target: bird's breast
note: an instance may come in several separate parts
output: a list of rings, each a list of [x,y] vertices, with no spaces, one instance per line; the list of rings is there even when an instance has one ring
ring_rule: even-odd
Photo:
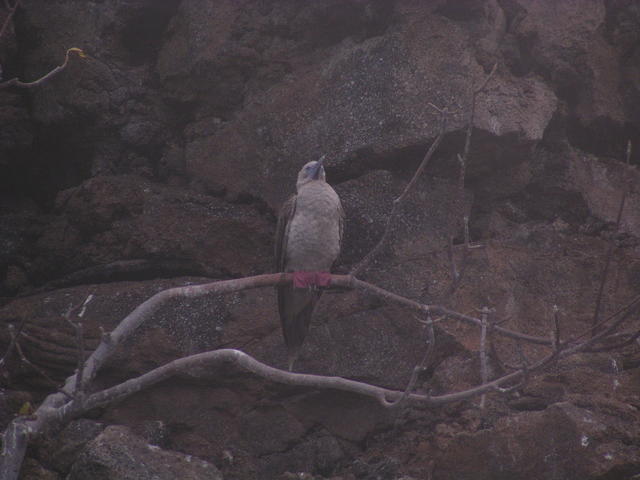
[[[340,220],[341,210],[339,198],[331,186],[323,182],[314,182],[307,185],[298,192],[295,212],[289,228],[286,254],[285,271],[329,271],[339,254],[340,248]]]

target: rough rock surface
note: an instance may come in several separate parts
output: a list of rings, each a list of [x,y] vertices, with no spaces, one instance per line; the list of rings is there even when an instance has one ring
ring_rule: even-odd
[[[293,192],[296,173],[303,163],[325,154],[328,179],[340,195],[347,215],[345,241],[337,272],[348,273],[379,240],[393,206],[440,129],[438,107],[449,111],[440,147],[399,210],[387,245],[361,278],[422,302],[439,302],[470,315],[486,305],[505,327],[547,338],[557,305],[563,340],[590,328],[608,249],[613,248],[601,304],[601,316],[612,314],[640,293],[640,7],[632,0],[474,0],[417,2],[409,0],[174,0],[60,1],[23,0],[0,38],[2,78],[36,79],[61,62],[68,47],[80,47],[90,55],[83,60],[74,55],[65,71],[35,89],[0,88],[0,357],[12,339],[8,325],[24,325],[18,345],[1,369],[0,421],[2,428],[19,412],[26,413],[73,372],[78,360],[75,332],[63,316],[93,294],[83,319],[87,351],[142,301],[167,288],[269,272],[277,208]],[[485,478],[618,479],[640,474],[640,357],[635,343],[609,352],[576,355],[534,377],[514,393],[489,395],[483,411],[475,399],[435,409],[387,410],[372,400],[342,393],[281,386],[229,366],[174,378],[89,415],[34,444],[24,464],[24,478],[114,478],[144,478],[165,461],[158,478],[209,478],[219,470],[226,479],[444,479]],[[239,348],[267,364],[282,368],[286,361],[272,288],[204,298],[172,300],[155,314],[97,375],[96,388],[109,386],[183,356],[218,348]],[[297,366],[299,371],[342,376],[402,390],[425,349],[426,333],[414,313],[358,292],[329,292],[323,298]],[[441,395],[480,384],[478,328],[443,320],[436,330],[436,350],[430,368],[419,376],[417,390]],[[539,359],[546,351],[496,337],[490,374],[502,374],[501,359],[509,363]],[[445,295],[452,278],[447,246],[451,238],[460,262],[466,214],[471,242],[482,246],[471,251],[462,282],[452,296]],[[474,93],[495,65],[497,69],[477,99],[464,187],[459,190],[459,161]],[[640,328],[637,316],[629,319],[624,331]],[[624,162],[628,139],[634,145],[629,165]],[[626,201],[618,229],[615,225],[623,193]],[[153,468],[137,471],[147,458]],[[122,461],[126,444],[132,459]]]
[[[189,455],[163,450],[156,446],[148,443],[143,439],[132,434],[127,427],[117,426],[110,426],[87,445],[85,449],[71,469],[68,480],[80,480],[90,478],[98,479],[141,480],[170,480],[180,478],[187,480],[221,480],[222,477],[214,465]]]

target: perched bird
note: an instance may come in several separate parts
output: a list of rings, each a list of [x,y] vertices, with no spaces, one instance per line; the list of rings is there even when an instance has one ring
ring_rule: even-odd
[[[289,370],[292,370],[306,335],[315,306],[321,294],[316,288],[321,277],[320,272],[329,272],[339,254],[343,235],[343,224],[344,214],[339,197],[332,187],[326,181],[326,176],[323,165],[324,157],[317,161],[308,162],[299,172],[296,185],[297,191],[281,208],[276,231],[275,250],[276,270],[283,272],[294,272],[294,285],[277,286],[278,305],[284,338],[288,353]]]

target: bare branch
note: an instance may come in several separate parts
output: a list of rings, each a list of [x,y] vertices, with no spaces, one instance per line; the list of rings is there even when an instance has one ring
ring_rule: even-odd
[[[619,309],[593,326],[592,326],[578,334],[574,335],[570,340],[565,342],[566,343],[576,342],[582,338],[592,335],[594,331],[602,327],[608,323],[613,319],[627,310],[631,308],[640,301],[640,295],[638,295],[629,302]]]
[[[428,311],[427,313],[427,321],[422,323],[424,324],[427,332],[427,345],[422,360],[412,369],[412,374],[402,397],[394,402],[387,402],[383,404],[388,407],[393,407],[402,405],[413,390],[419,374],[425,371],[431,360],[435,349],[435,337],[434,324]]]
[[[374,247],[351,271],[351,275],[358,275],[378,254],[386,244],[388,240],[391,231],[391,227],[399,210],[400,205],[406,197],[427,165],[444,136],[446,127],[446,109],[442,110],[437,109],[441,112],[440,123],[440,127],[438,135],[431,145],[425,156],[410,181],[405,188],[400,196],[394,200],[392,209],[387,220],[383,234],[378,242]]]
[[[4,365],[8,358],[11,354],[16,345],[17,339],[21,334],[26,324],[27,318],[25,315],[21,320],[17,330],[12,324],[8,324],[11,339],[6,351],[2,358],[0,360],[0,367]]]
[[[446,118],[447,112],[446,109],[441,113],[440,120],[440,126],[438,135],[430,147],[416,171],[400,196],[394,200],[394,204],[399,204],[404,200],[415,184],[427,165],[441,141],[444,135],[446,128]]]
[[[358,279],[350,275],[332,275],[332,285],[348,288],[354,288],[366,291],[392,302],[406,306],[421,312],[429,311],[433,314],[438,314],[443,315],[472,324],[481,325],[481,320],[477,318],[454,311],[441,305],[431,304],[424,304],[393,293],[383,289],[377,286]],[[507,329],[496,325],[494,329],[502,335],[540,345],[550,345],[550,340],[546,338],[529,335]]]
[[[7,16],[4,21],[0,29],[0,38],[3,36],[15,12],[19,5],[21,0],[16,0],[13,6],[10,6],[8,0],[5,0],[5,6],[8,10]]]
[[[585,342],[552,353],[532,366],[527,366],[490,382],[459,392],[435,396],[392,390],[338,377],[330,377],[287,372],[268,366],[237,350],[222,349],[176,360],[134,379],[128,380],[119,385],[90,395],[80,401],[77,397],[69,400],[68,393],[59,392],[49,395],[38,408],[34,416],[17,418],[12,421],[5,431],[4,436],[2,461],[0,465],[0,479],[15,480],[24,456],[28,439],[60,425],[92,408],[121,399],[169,377],[187,371],[193,373],[195,367],[230,361],[258,375],[275,382],[317,388],[327,388],[343,390],[375,398],[383,405],[388,406],[404,396],[407,402],[417,402],[430,407],[463,400],[510,385],[545,367],[558,358],[565,357],[590,348],[593,344],[604,339],[630,316],[640,311],[640,303],[635,303],[619,318],[598,334]],[[178,297],[197,297],[213,293],[221,294],[235,291],[291,283],[293,274],[277,273],[191,286],[178,287],[160,292],[138,306],[108,335],[104,335],[98,348],[89,356],[84,366],[83,382],[90,382],[118,345],[127,338],[167,300]],[[332,275],[332,285],[348,288],[358,288],[366,290],[391,301],[409,306],[422,312],[435,312],[477,324],[483,321],[437,306],[425,305],[392,293],[348,275]],[[549,346],[553,341],[516,333],[501,328],[502,334]],[[63,387],[64,392],[74,391],[79,379],[78,375],[71,375]],[[434,325],[431,320],[426,325]]]
[[[65,315],[65,318],[69,324],[73,327],[76,333],[76,342],[78,350],[78,355],[76,379],[74,397],[81,399],[84,394],[84,387],[83,380],[85,357],[83,326],[82,321],[75,322],[71,320],[71,313],[78,310],[77,317],[82,318],[86,311],[88,305],[95,296],[91,293],[79,307],[70,307]]]
[[[488,368],[487,361],[486,344],[488,320],[488,316],[490,311],[486,306],[481,311],[481,326],[480,349],[480,355],[481,377],[482,384],[486,384],[488,380]],[[480,403],[479,405],[480,409],[485,409],[486,394],[483,394],[480,399]]]
[[[457,268],[454,251],[453,244],[453,236],[449,237],[447,252],[448,259],[450,263],[451,274],[452,280],[452,284],[457,282],[460,277],[460,274]]]
[[[494,74],[497,68],[497,63],[495,63],[491,71],[480,87],[473,91],[471,102],[470,112],[467,123],[464,148],[462,155],[457,154],[457,158],[460,165],[460,170],[458,180],[458,190],[456,198],[457,207],[456,205],[457,214],[463,217],[464,227],[464,247],[461,261],[459,267],[457,266],[453,250],[453,240],[454,230],[458,226],[452,226],[452,231],[450,235],[448,249],[448,255],[451,266],[452,276],[451,282],[440,297],[440,301],[445,302],[452,296],[459,287],[463,279],[467,264],[470,251],[469,222],[469,218],[465,213],[464,188],[465,184],[466,168],[467,168],[476,108],[477,96],[484,91],[489,81]]]
[[[620,226],[627,195],[629,191],[629,185],[627,184],[622,193],[617,214],[614,232],[610,239],[603,270],[601,274],[599,287],[596,297],[596,302],[592,322],[592,335],[595,335],[596,331],[596,324],[598,323],[604,290],[608,275],[610,265],[615,248],[615,239],[620,230]],[[631,142],[628,141],[626,153],[626,161],[629,165],[631,154]]]
[[[637,341],[640,336],[640,329],[634,333],[627,333],[624,335],[630,335],[628,339],[618,343],[613,344],[600,347],[592,347],[585,350],[591,353],[610,351],[618,350],[632,344]]]
[[[481,86],[474,91],[474,95],[478,95],[478,94],[483,92],[487,86],[489,82],[495,73],[497,69],[498,63],[496,62],[492,68],[492,69]]]
[[[46,372],[29,360],[22,349],[18,339],[19,334],[15,332],[14,326],[9,325],[9,331],[11,338],[11,342],[15,347],[22,362],[30,367],[34,370],[40,375],[53,385],[57,385],[57,382],[50,377]]]
[[[71,53],[75,53],[81,58],[86,58],[86,54],[81,49],[73,47],[75,48],[69,48],[66,52],[64,62],[47,73],[43,76],[31,82],[23,82],[16,77],[4,82],[0,83],[0,89],[1,89],[13,86],[23,88],[30,88],[38,86],[47,81],[61,72],[67,67]]]
[[[554,329],[552,333],[552,348],[558,352],[562,347],[560,336],[559,308],[557,305],[553,305],[554,319]]]

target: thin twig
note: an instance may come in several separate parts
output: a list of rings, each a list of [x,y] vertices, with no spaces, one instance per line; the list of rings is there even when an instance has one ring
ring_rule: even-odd
[[[520,360],[520,365],[514,368],[523,372],[522,376],[521,381],[516,384],[509,387],[504,387],[496,386],[495,390],[503,394],[510,393],[514,391],[518,390],[528,383],[529,377],[529,363],[523,351],[521,343],[517,341],[517,349]]]
[[[412,392],[419,375],[427,369],[435,350],[435,338],[434,323],[432,320],[429,312],[427,312],[427,321],[423,322],[427,332],[427,345],[425,349],[425,352],[421,360],[413,369],[412,374],[402,397],[394,402],[387,402],[384,404],[388,407],[394,407],[402,405]]]
[[[412,189],[424,170],[440,143],[444,135],[446,128],[447,114],[446,109],[440,116],[440,126],[438,135],[430,147],[416,171],[400,196],[394,200],[394,204],[398,204],[401,203]]]
[[[592,326],[575,335],[571,338],[570,342],[575,342],[585,337],[592,335],[594,331],[607,324],[608,322],[624,312],[625,311],[633,307],[636,303],[640,302],[640,295],[638,295],[629,302],[607,317],[600,321],[594,326]],[[569,344],[569,341],[565,342]]]
[[[480,87],[474,90],[472,95],[469,118],[467,122],[464,147],[462,155],[457,154],[457,158],[460,166],[458,181],[458,189],[456,197],[457,214],[463,217],[464,227],[464,247],[462,258],[458,268],[453,252],[453,231],[450,234],[448,252],[449,260],[451,264],[452,277],[451,282],[440,297],[441,301],[445,303],[455,292],[459,287],[466,271],[470,250],[469,225],[469,218],[465,213],[465,200],[464,198],[465,180],[475,116],[477,100],[478,95],[484,91],[489,81],[493,76],[497,68],[497,63],[495,63],[491,71]],[[454,225],[451,229],[454,230],[458,227]]]
[[[5,353],[0,361],[0,366],[3,366],[12,352],[15,347],[18,338],[22,333],[27,321],[27,317],[25,315],[20,322],[17,329],[11,324],[7,324],[10,331],[10,342]]]
[[[0,39],[3,36],[15,12],[19,5],[21,0],[15,0],[15,4],[11,7],[8,1],[9,0],[5,0],[5,5],[8,10],[7,16],[5,20],[0,28]]]
[[[385,245],[390,235],[392,225],[399,210],[400,205],[406,197],[427,165],[440,143],[445,134],[446,124],[446,109],[441,114],[440,123],[440,127],[438,135],[430,147],[413,176],[399,197],[394,200],[392,208],[387,220],[383,234],[378,242],[374,247],[351,271],[351,275],[357,275],[375,258]]]
[[[70,309],[65,316],[67,321],[74,329],[76,338],[77,356],[76,381],[75,384],[74,397],[78,398],[82,395],[83,387],[84,357],[85,357],[84,346],[83,326],[81,322],[73,322],[70,318]]]
[[[22,362],[30,367],[49,382],[54,385],[56,385],[59,383],[54,380],[42,369],[29,360],[26,356],[18,340],[13,338],[17,336],[11,327],[10,329],[10,333],[12,337],[12,341],[14,342],[16,350]]]
[[[447,255],[450,265],[451,272],[452,282],[457,282],[460,276],[457,268],[453,246],[453,237],[449,236],[448,246],[447,251]]]
[[[486,349],[486,344],[488,320],[488,316],[490,311],[486,306],[481,311],[481,326],[480,349],[481,384],[486,384],[488,380],[488,369]],[[482,394],[481,396],[479,405],[480,409],[485,409],[486,394]]]
[[[626,335],[632,335],[628,339],[618,343],[610,345],[599,347],[592,347],[586,350],[591,353],[610,351],[618,350],[632,344],[640,337],[640,329],[634,333]]]
[[[615,240],[620,230],[621,221],[626,199],[629,189],[629,185],[627,184],[622,193],[617,214],[614,232],[610,239],[603,270],[601,274],[599,286],[596,298],[596,302],[592,322],[592,337],[596,332],[596,325],[598,322],[604,290],[608,275],[610,265],[613,255],[615,247]],[[626,153],[626,163],[629,164],[631,155],[631,142],[628,141]]]
[[[470,147],[473,125],[475,117],[475,112],[476,108],[477,98],[480,93],[483,93],[489,82],[495,73],[497,69],[498,63],[496,62],[492,68],[489,74],[485,79],[481,86],[473,91],[471,102],[471,109],[468,123],[467,128],[464,148],[462,158],[464,160],[464,164],[466,164],[468,157]]]
[[[554,328],[552,336],[553,342],[552,348],[558,351],[561,349],[562,345],[560,338],[560,330],[559,311],[559,307],[556,305],[553,306],[554,318]]]

